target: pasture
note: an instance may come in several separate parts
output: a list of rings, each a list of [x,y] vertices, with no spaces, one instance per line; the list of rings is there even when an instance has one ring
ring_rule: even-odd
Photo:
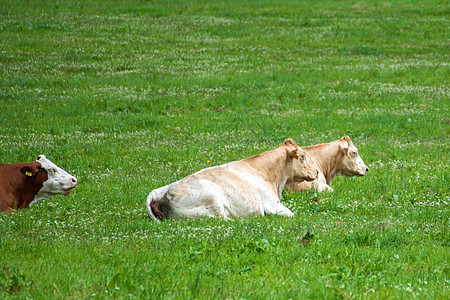
[[[79,179],[79,184],[70,196],[56,196],[13,214],[0,214],[0,298],[67,299],[93,298],[186,299],[362,299],[448,299],[450,295],[449,178],[450,128],[449,1],[430,0],[422,1],[255,1],[20,1],[0,0],[0,163],[33,161],[41,153]],[[215,219],[151,222],[144,207],[148,192],[201,169],[254,155],[277,147],[290,136],[302,147],[332,141],[349,134],[370,171],[364,178],[335,178],[332,193],[283,191],[283,202],[296,216],[290,219],[274,216],[223,221]]]

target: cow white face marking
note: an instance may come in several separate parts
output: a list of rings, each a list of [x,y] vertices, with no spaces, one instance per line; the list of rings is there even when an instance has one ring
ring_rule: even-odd
[[[71,191],[77,184],[77,179],[53,163],[43,155],[40,155],[36,161],[41,164],[41,168],[47,172],[48,179],[44,182],[41,189],[30,204],[30,206],[40,200],[46,199],[58,194],[69,195]]]

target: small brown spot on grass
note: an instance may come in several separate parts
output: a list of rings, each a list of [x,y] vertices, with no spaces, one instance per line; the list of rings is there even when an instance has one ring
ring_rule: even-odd
[[[302,238],[299,243],[299,245],[303,246],[307,246],[308,245],[313,241],[315,237],[314,234],[313,234],[308,231],[307,232]]]

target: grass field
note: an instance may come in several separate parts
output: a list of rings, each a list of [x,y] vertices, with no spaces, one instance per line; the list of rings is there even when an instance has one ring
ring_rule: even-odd
[[[450,297],[449,191],[450,93],[449,42],[450,4],[446,1],[181,1],[0,1],[0,163],[32,161],[41,153],[79,179],[79,185],[69,197],[57,196],[13,214],[0,214],[0,298],[65,299],[95,298],[210,299],[353,299],[446,299]],[[370,170],[364,178],[335,178],[332,193],[283,192],[283,201],[296,215],[291,219],[275,216],[226,221],[213,219],[151,223],[144,208],[148,192],[201,169],[254,155],[277,147],[289,136],[302,146],[332,141],[349,134]]]

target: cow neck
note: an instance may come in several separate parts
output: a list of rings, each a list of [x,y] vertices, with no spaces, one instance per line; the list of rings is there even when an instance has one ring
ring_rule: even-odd
[[[336,142],[331,142],[312,146],[308,147],[302,147],[303,150],[307,151],[307,154],[314,163],[321,173],[322,172],[326,180],[327,185],[330,185],[332,181],[338,174],[338,163],[341,156],[342,155],[339,148],[339,144]]]
[[[287,161],[287,157],[285,149],[281,146],[279,148],[259,154],[243,160],[242,161],[247,163],[253,167],[261,178],[269,184],[273,189],[280,200],[281,198],[281,194],[284,187],[288,179],[288,176],[286,170]]]
[[[15,206],[16,209],[23,208],[28,208],[31,202],[35,200],[35,197],[39,192],[43,186],[43,182],[46,180],[41,180],[42,175],[39,175],[39,178],[31,177],[29,178],[23,175],[20,171],[21,168],[27,165],[34,164],[35,162],[31,163],[15,164],[12,166],[15,170],[10,174],[16,174],[16,176],[10,176],[10,182],[12,189],[14,195],[16,200]],[[41,164],[36,163],[38,167]]]

